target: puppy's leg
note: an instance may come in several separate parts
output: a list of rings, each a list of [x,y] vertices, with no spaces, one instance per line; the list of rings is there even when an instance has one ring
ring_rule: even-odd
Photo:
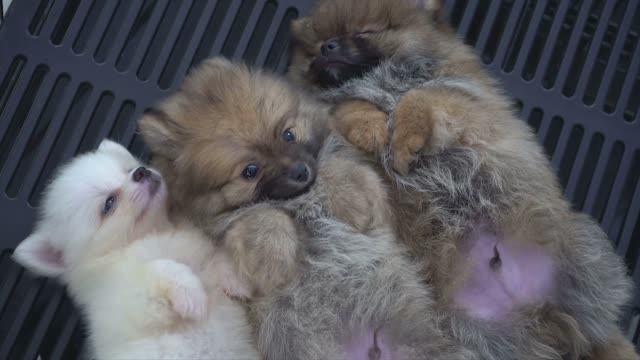
[[[335,110],[333,127],[349,141],[349,142],[367,153],[377,155],[382,153],[384,147],[388,142],[387,115],[376,106],[369,102],[361,100],[349,100],[338,105]]]
[[[152,299],[167,304],[174,313],[185,319],[197,320],[204,317],[207,311],[207,296],[200,280],[187,266],[168,259],[157,259],[147,263],[147,281]]]
[[[449,90],[440,88],[420,88],[409,91],[400,98],[393,116],[391,143],[391,148],[393,160],[392,165],[395,170],[402,175],[406,175],[417,158],[420,152],[424,150],[429,151],[441,149],[460,137],[468,110],[463,94],[454,95]]]
[[[267,208],[251,208],[243,211],[231,224],[224,235],[223,244],[231,255],[237,268],[233,273],[238,279],[242,279],[249,284],[249,290],[243,290],[239,293],[234,293],[235,289],[229,288],[225,289],[229,294],[244,297],[267,294],[279,287],[288,283],[297,273],[299,246],[299,229],[289,215],[279,209]]]
[[[640,356],[636,353],[635,348],[631,342],[627,339],[624,336],[621,332],[619,332],[611,337],[609,342],[604,345],[594,347],[593,353],[585,359],[592,360],[635,360],[640,359]]]

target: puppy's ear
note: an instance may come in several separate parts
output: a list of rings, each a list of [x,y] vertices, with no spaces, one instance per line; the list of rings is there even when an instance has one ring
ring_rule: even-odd
[[[61,249],[58,249],[46,235],[35,232],[21,242],[15,250],[12,258],[18,263],[34,273],[41,276],[56,277],[62,274],[65,269],[64,261]]]
[[[152,110],[145,113],[139,123],[139,128],[145,142],[149,147],[153,154],[157,154],[172,160],[177,151],[178,142],[181,131],[179,125],[174,122],[166,113],[156,110]]]
[[[301,17],[303,18],[294,19],[291,23],[291,33],[294,38],[299,38],[297,39],[304,37],[304,35],[311,27],[311,19],[308,17]]]
[[[103,139],[105,140],[102,140],[98,147],[97,151],[102,152],[107,152],[115,154],[129,154],[129,151],[122,145],[114,141],[107,139]]]
[[[444,19],[444,8],[441,0],[409,0],[413,1],[418,8],[430,14],[434,21],[438,22]]]

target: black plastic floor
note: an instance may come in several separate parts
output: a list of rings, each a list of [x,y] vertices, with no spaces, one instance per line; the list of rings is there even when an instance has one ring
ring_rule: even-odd
[[[146,153],[135,131],[135,121],[155,100],[174,90],[190,67],[208,56],[220,54],[281,71],[286,67],[286,44],[289,20],[307,12],[311,1],[219,0],[156,0],[22,0],[13,2],[0,28],[0,264],[0,359],[33,359],[41,353],[44,360],[78,358],[83,337],[80,319],[59,287],[46,280],[35,280],[10,261],[11,249],[30,232],[42,189],[57,164],[77,153],[93,148],[105,135],[118,140],[145,158]],[[518,104],[523,118],[534,128],[560,176],[568,199],[600,221],[638,284],[640,280],[640,127],[638,116],[640,101],[640,0],[448,0],[446,4],[451,20],[467,43],[474,45],[489,69],[499,76]],[[630,335],[637,341],[640,303],[636,301],[626,320]]]

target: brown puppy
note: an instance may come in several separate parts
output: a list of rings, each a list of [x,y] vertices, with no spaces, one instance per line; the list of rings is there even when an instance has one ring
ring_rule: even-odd
[[[140,123],[143,134],[153,153],[155,163],[167,180],[176,212],[192,219],[233,255],[241,282],[245,287],[227,288],[231,295],[247,297],[256,329],[258,348],[267,359],[444,359],[474,359],[473,355],[441,332],[431,310],[432,302],[428,287],[422,284],[416,267],[408,261],[406,251],[393,236],[386,192],[381,179],[363,155],[337,137],[327,135],[328,109],[298,93],[283,81],[222,59],[207,61],[190,75],[178,93],[161,103],[157,110],[145,116]]]
[[[335,128],[359,148],[378,157],[393,186],[391,193],[399,236],[411,249],[414,257],[422,261],[424,276],[433,284],[438,305],[447,319],[451,334],[478,352],[484,359],[554,359],[588,356],[599,359],[637,359],[637,355],[615,324],[631,290],[621,261],[615,254],[604,234],[590,218],[573,212],[564,200],[547,158],[524,123],[515,117],[495,81],[484,70],[471,49],[464,45],[442,19],[440,0],[327,0],[318,2],[311,16],[294,21],[290,78],[335,105]]]

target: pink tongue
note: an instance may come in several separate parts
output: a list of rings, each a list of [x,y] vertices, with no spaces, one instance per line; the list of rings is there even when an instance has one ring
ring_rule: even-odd
[[[377,349],[374,343],[374,332],[371,328],[357,332],[355,332],[346,347],[346,359],[351,360],[391,360],[392,358],[391,352],[382,331],[377,331]]]
[[[472,246],[468,255],[468,260],[471,264],[470,275],[466,283],[458,292],[455,297],[455,303],[471,316],[483,319],[501,319],[517,306],[536,303],[547,299],[554,286],[554,266],[552,258],[544,252],[542,247],[532,244],[513,244],[483,229],[479,229],[471,236]]]

